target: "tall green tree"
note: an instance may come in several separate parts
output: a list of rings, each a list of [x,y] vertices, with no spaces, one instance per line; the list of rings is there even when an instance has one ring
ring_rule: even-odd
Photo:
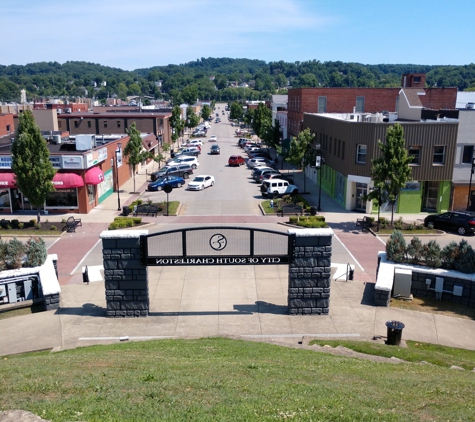
[[[37,210],[37,222],[40,223],[40,211],[45,202],[47,195],[51,192],[55,190],[53,185],[52,180],[56,172],[49,159],[49,151],[47,147],[46,141],[41,135],[40,129],[36,124],[31,110],[26,110],[20,114],[16,137],[11,149],[12,157],[12,169],[15,176],[17,186],[30,202]]]
[[[234,101],[236,102],[232,102],[230,108],[230,118],[233,119],[242,119],[243,115],[243,110],[242,105],[238,102]]]
[[[184,122],[182,118],[181,117],[181,108],[177,105],[175,105],[172,110],[172,115],[170,119],[169,120],[172,131],[171,137],[173,142],[176,142],[181,135],[181,133],[183,130],[184,126]]]
[[[290,144],[290,149],[289,153],[287,157],[287,161],[294,165],[303,170],[304,174],[303,181],[304,179],[304,193],[306,190],[306,182],[305,169],[310,165],[314,165],[316,161],[316,150],[313,144],[315,135],[311,133],[309,128],[307,128],[298,134],[297,138],[293,138]]]
[[[391,206],[391,224],[393,224],[394,218],[394,206],[401,191],[405,186],[407,182],[411,180],[411,168],[409,165],[413,158],[408,155],[405,145],[404,133],[402,125],[396,123],[395,125],[389,127],[387,131],[385,143],[378,141],[381,152],[381,157],[372,159],[372,178],[374,181],[375,189],[366,197],[370,200],[374,199],[380,202],[380,197],[387,198]]]
[[[257,109],[255,109],[253,114],[252,121],[252,127],[254,131],[259,138],[264,138],[266,132],[270,127],[272,123],[272,111],[266,107],[264,103],[259,103]]]
[[[186,114],[186,127],[191,128],[192,128],[196,127],[199,123],[199,116],[197,115],[192,107],[187,107]]]
[[[211,115],[212,111],[210,107],[206,104],[202,106],[201,112],[201,116],[203,120],[208,120]]]
[[[280,123],[277,119],[274,121],[274,125],[269,128],[268,129],[265,135],[264,140],[266,144],[270,147],[275,149],[279,151],[282,138],[283,135]]]
[[[137,170],[138,165],[149,157],[150,157],[150,153],[143,148],[142,140],[140,132],[136,128],[135,122],[126,130],[126,132],[130,138],[129,142],[127,144],[124,149],[124,155],[127,159],[127,163],[131,168],[133,173],[134,193],[136,190],[136,182],[135,177]]]

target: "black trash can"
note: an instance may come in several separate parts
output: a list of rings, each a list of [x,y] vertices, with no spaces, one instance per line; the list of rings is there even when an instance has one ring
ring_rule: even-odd
[[[402,336],[402,331],[405,326],[402,322],[396,321],[388,321],[386,322],[387,330],[387,342],[385,342],[389,345],[400,345]]]
[[[128,216],[130,214],[130,210],[129,206],[124,206],[122,210],[122,215],[124,216]]]
[[[313,206],[311,206],[310,209],[310,213],[313,217],[314,216],[317,214],[317,207]]]

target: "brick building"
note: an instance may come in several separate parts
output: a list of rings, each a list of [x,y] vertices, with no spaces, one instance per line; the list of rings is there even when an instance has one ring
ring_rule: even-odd
[[[0,139],[6,137],[11,137],[15,130],[14,125],[14,115],[10,113],[6,114],[0,114]]]
[[[380,113],[384,111],[397,112],[401,88],[297,88],[288,90],[288,135],[294,137],[302,130],[304,113]],[[425,74],[403,74],[401,85],[409,93],[411,89],[417,90],[422,107],[429,109],[455,109],[457,94],[457,88],[425,88]]]

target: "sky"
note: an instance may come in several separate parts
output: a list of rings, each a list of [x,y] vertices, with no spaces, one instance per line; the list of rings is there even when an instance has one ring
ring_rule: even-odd
[[[304,62],[309,60],[353,62],[372,64],[466,65],[474,62],[475,25],[475,0],[380,0],[168,0],[0,0],[0,65],[23,65],[36,62],[52,62],[83,61],[127,70],[185,63],[208,57],[220,58],[224,57],[258,59],[266,61]]]

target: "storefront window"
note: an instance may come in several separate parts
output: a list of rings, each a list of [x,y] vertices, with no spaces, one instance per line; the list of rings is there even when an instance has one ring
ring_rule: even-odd
[[[0,190],[0,208],[10,208],[11,204],[10,201],[10,197],[9,190],[7,189],[5,190]]]
[[[46,200],[46,207],[61,207],[76,208],[78,207],[77,192],[77,188],[72,188],[68,189],[58,189],[57,191],[49,193]]]

